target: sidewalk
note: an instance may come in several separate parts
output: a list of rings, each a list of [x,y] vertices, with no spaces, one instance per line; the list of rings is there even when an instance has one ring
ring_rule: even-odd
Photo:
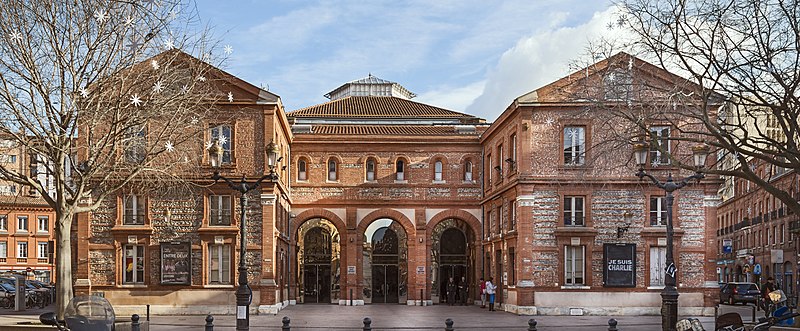
[[[660,330],[661,316],[520,316],[499,311],[490,312],[477,306],[455,307],[437,305],[425,307],[375,304],[364,306],[306,305],[291,306],[283,310],[277,315],[252,315],[250,322],[251,330],[280,330],[283,316],[290,317],[291,330],[362,330],[364,317],[371,317],[373,330],[444,330],[447,317],[454,321],[454,330],[527,330],[529,319],[536,319],[538,331],[608,331],[608,319],[615,318],[618,322],[617,328],[622,331],[635,330]],[[150,330],[164,330],[191,331],[201,330],[205,323],[205,316],[151,316]],[[48,310],[28,311],[22,315],[0,315],[0,331],[6,325],[14,324],[18,321],[38,321],[38,314]],[[214,316],[214,331],[235,330],[235,315]],[[713,317],[699,317],[706,330],[713,330]],[[117,316],[118,321],[129,320],[131,316]],[[143,322],[146,318],[144,306],[140,315]]]

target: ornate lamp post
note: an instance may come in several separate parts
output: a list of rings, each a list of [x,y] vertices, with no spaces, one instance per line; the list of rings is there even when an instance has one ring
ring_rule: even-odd
[[[214,171],[212,178],[215,182],[222,180],[226,182],[231,189],[240,193],[239,204],[240,202],[240,220],[239,224],[240,238],[238,273],[238,287],[236,291],[236,330],[249,330],[249,306],[252,300],[252,291],[248,284],[247,275],[248,269],[245,263],[246,244],[245,235],[246,212],[247,198],[246,194],[257,187],[265,180],[275,181],[279,178],[275,171],[276,163],[278,162],[277,155],[279,151],[276,145],[271,141],[266,149],[269,172],[254,182],[247,182],[244,174],[238,183],[237,183],[219,174],[219,168],[222,162],[223,150],[216,140],[213,144],[209,149],[209,158]]]
[[[670,172],[665,182],[660,181],[652,175],[645,172],[644,167],[647,162],[647,156],[649,152],[649,145],[642,143],[638,143],[634,145],[635,162],[640,167],[636,175],[641,180],[645,177],[649,178],[656,186],[666,191],[666,209],[667,219],[666,232],[667,249],[666,253],[665,284],[662,294],[662,307],[661,311],[662,319],[662,331],[675,331],[677,321],[678,299],[679,295],[676,286],[676,278],[677,268],[674,262],[673,249],[673,233],[674,235],[672,212],[674,198],[673,192],[686,186],[692,180],[697,180],[698,182],[705,177],[701,170],[704,166],[709,150],[708,146],[703,145],[693,147],[693,159],[696,169],[696,173],[677,182],[674,181]]]

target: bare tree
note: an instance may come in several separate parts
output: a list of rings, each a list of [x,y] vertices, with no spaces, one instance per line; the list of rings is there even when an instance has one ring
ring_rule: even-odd
[[[37,164],[30,169],[0,166],[0,177],[26,187],[42,197],[55,211],[57,309],[60,319],[73,292],[71,234],[74,215],[97,209],[103,201],[132,186],[162,186],[186,180],[185,174],[197,165],[203,147],[200,133],[210,104],[221,96],[210,87],[214,69],[204,62],[194,60],[188,53],[196,54],[205,61],[210,61],[211,47],[205,34],[193,32],[198,29],[192,5],[178,0],[130,0],[40,1],[8,0],[1,6],[0,47],[0,134],[28,152]]]
[[[732,178],[739,178],[752,182],[777,198],[796,213],[800,213],[800,204],[792,195],[796,189],[773,181],[776,176],[800,168],[800,152],[797,141],[800,133],[798,89],[800,82],[800,9],[796,0],[618,0],[621,13],[614,27],[628,30],[633,36],[632,40],[621,43],[598,42],[590,52],[593,57],[606,58],[617,65],[603,66],[602,80],[586,85],[582,92],[599,99],[608,99],[609,94],[625,93],[615,111],[617,116],[638,125],[638,132],[626,132],[617,136],[622,140],[645,134],[653,135],[646,126],[661,122],[679,130],[670,139],[675,144],[709,144],[718,162],[708,167],[706,172]],[[656,67],[679,74],[660,78],[672,82],[673,88],[655,87],[651,78],[632,80],[626,78],[626,72],[646,72],[648,63],[616,59],[608,55],[618,49],[623,49],[652,62]],[[664,153],[675,164],[688,169],[692,168],[690,162],[680,162],[688,155],[671,155],[665,146],[658,146],[659,153]],[[647,112],[637,109],[640,104],[656,105]]]

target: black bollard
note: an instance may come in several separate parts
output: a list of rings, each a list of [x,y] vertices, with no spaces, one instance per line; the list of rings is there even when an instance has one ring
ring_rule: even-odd
[[[423,289],[420,289],[420,306],[424,306],[424,300],[423,293]]]
[[[350,306],[351,306],[355,305],[353,303],[353,290],[351,287],[350,292]]]
[[[537,326],[536,328],[537,322],[535,319],[529,319],[528,323],[528,327],[527,331],[537,331]]]
[[[617,324],[618,324],[617,320],[613,319],[609,319],[608,323],[609,327],[608,326],[608,331],[618,331]]]
[[[213,321],[214,319],[212,315],[210,314],[208,314],[205,319],[206,322],[205,327],[205,331],[213,331],[213,326],[214,328]]]
[[[756,321],[756,306],[754,306],[756,305],[752,306],[752,323],[755,323]]]
[[[446,328],[445,326],[445,331],[452,331],[454,330],[453,326],[454,322],[452,319],[448,318],[445,322]]]
[[[365,317],[363,320],[363,331],[370,331],[372,330],[371,325],[371,320],[369,317]]]
[[[290,319],[288,316],[284,316],[282,319],[282,331],[290,331]]]
[[[150,321],[150,304],[147,304],[146,307],[147,308],[146,311],[146,320],[149,321]]]
[[[133,314],[131,318],[132,323],[131,324],[131,331],[140,331],[140,325],[139,321],[140,317],[138,314]]]

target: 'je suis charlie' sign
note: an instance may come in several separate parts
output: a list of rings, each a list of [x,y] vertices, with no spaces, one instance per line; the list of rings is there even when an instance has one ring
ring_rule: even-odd
[[[603,274],[605,287],[636,287],[636,244],[604,244],[604,270]]]

